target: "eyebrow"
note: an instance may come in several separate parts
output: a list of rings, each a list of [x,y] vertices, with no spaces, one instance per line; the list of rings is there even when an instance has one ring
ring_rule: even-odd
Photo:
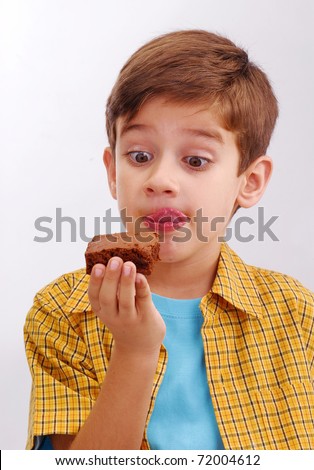
[[[223,144],[224,142],[223,138],[221,134],[218,130],[212,129],[207,130],[203,129],[185,128],[181,131],[195,137],[200,137],[218,141],[219,143]],[[128,123],[126,122],[122,127],[120,137],[124,136],[127,133],[133,131],[146,131],[151,129],[151,127],[144,124]]]
[[[200,129],[187,128],[189,129],[183,129],[183,131],[191,135],[191,136],[207,138],[208,139],[216,140],[220,143],[223,144],[224,142],[223,138],[221,134],[218,130],[212,129],[208,130]]]
[[[132,124],[127,122],[122,126],[120,137],[124,136],[127,133],[134,130],[142,131],[145,130],[149,130],[150,128],[150,127],[144,124],[135,124],[137,123]]]

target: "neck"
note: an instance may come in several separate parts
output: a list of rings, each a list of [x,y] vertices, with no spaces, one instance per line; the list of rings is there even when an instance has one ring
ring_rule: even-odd
[[[203,256],[195,259],[169,263],[161,261],[157,263],[152,274],[148,278],[151,291],[156,294],[166,297],[180,299],[189,299],[202,297],[209,292],[213,284],[216,275],[220,251],[219,250],[215,253],[212,253],[207,256]]]

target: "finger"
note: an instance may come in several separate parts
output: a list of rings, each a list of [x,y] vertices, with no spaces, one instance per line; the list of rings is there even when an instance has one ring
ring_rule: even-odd
[[[147,303],[151,303],[152,301],[150,288],[147,280],[145,276],[142,274],[137,273],[136,276],[135,284],[136,292],[136,298],[135,296],[136,306],[140,309],[141,309],[149,304]]]
[[[101,287],[100,286],[99,296],[100,308],[105,309],[108,314],[117,314],[117,294],[118,288],[123,262],[121,258],[117,257],[114,257],[110,259],[108,264],[107,264],[105,273]]]
[[[122,269],[122,273],[120,278],[119,295],[119,316],[126,316],[130,317],[136,315],[135,306],[135,286],[136,266],[131,262],[125,262]]]
[[[88,287],[88,295],[92,310],[96,313],[100,311],[99,294],[102,283],[106,268],[103,264],[97,264],[93,266]]]

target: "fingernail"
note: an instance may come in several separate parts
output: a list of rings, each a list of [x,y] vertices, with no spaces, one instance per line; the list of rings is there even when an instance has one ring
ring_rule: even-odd
[[[99,277],[98,278],[102,277],[103,273],[103,270],[100,268],[95,268],[94,271],[95,277]]]
[[[112,259],[109,264],[109,268],[112,270],[117,270],[119,266],[119,261],[115,259]]]
[[[129,276],[131,272],[132,269],[130,265],[124,265],[123,268],[123,274],[127,276]]]

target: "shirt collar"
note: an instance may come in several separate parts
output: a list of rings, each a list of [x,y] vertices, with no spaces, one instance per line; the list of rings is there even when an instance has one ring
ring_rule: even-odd
[[[240,258],[226,243],[222,243],[216,276],[211,290],[207,295],[209,298],[212,292],[220,296],[233,306],[245,313],[258,317],[262,317],[262,307],[259,293],[255,278],[256,268],[245,264]]]
[[[72,291],[66,303],[63,308],[66,313],[77,313],[87,311],[91,311],[91,305],[89,301],[88,294],[88,287],[90,276],[86,274],[85,267],[84,269],[80,269],[71,273],[73,277]]]
[[[226,243],[222,243],[216,276],[210,292],[203,298],[208,300],[213,292],[224,299],[230,304],[240,310],[248,314],[258,317],[262,316],[262,312],[261,301],[255,279],[255,268],[245,264]],[[85,269],[81,269],[73,272],[73,289],[64,307],[65,312],[70,313],[74,313],[86,311],[90,311],[91,307],[87,293],[89,280],[90,276],[85,274]]]

